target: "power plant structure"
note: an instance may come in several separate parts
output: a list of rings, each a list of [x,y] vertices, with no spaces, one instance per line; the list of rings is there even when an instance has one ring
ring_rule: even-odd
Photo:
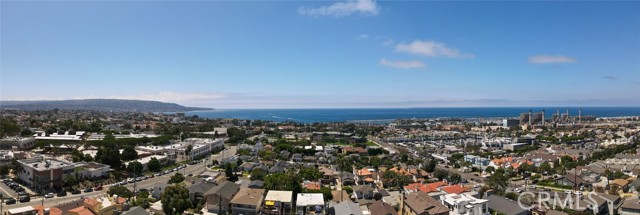
[[[520,125],[534,126],[538,125],[544,126],[549,123],[562,124],[582,124],[584,120],[588,121],[592,121],[596,119],[596,116],[589,115],[583,116],[582,112],[582,108],[578,108],[578,115],[572,117],[570,114],[570,110],[568,109],[563,113],[561,113],[559,108],[552,114],[550,119],[547,119],[545,115],[545,108],[538,112],[534,112],[533,110],[529,110],[528,112],[520,113],[519,122]]]

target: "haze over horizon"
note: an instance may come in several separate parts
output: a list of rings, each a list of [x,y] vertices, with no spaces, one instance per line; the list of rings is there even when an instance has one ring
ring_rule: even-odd
[[[267,2],[195,1],[183,2],[149,1],[124,2],[120,1],[5,1],[1,1],[0,74],[0,100],[52,100],[96,98],[149,100],[176,103],[187,106],[219,108],[327,108],[462,107],[640,106],[640,6],[639,2],[441,2],[348,0],[344,1],[299,1]]]

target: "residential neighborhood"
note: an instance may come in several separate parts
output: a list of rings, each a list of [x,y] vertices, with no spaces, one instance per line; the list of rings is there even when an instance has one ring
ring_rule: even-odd
[[[404,119],[385,124],[347,123],[302,123],[231,119],[207,119],[183,114],[61,111],[30,112],[26,111],[3,111],[2,156],[2,215],[41,214],[84,215],[141,214],[232,214],[236,215],[285,214],[441,215],[532,214],[640,214],[639,196],[640,150],[638,146],[640,119],[636,117],[602,118],[587,116],[529,120],[525,113],[515,125],[501,119]],[[76,135],[72,139],[61,135]]]

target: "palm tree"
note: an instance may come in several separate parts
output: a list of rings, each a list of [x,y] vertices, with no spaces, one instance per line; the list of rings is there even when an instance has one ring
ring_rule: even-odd
[[[188,145],[185,150],[185,156],[186,156],[188,161],[190,161],[190,154],[193,149],[193,145]]]

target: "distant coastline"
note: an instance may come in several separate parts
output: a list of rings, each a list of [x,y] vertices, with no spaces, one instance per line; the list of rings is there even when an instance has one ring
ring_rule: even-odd
[[[0,101],[0,110],[24,110],[28,111],[39,110],[52,110],[56,109],[61,110],[77,110],[100,111],[135,112],[181,112],[201,110],[206,110],[210,111],[215,109],[211,108],[188,107],[173,103],[160,102],[156,101],[136,100],[114,99],[80,99],[76,100],[51,100],[29,101]]]
[[[307,123],[322,122],[344,122],[391,121],[398,119],[425,118],[511,118],[518,117],[520,113],[527,112],[531,110],[535,112],[545,109],[545,117],[550,117],[558,111],[562,114],[569,110],[570,116],[577,116],[579,107],[452,107],[448,108],[342,108],[320,109],[221,109],[210,111],[190,111],[185,114],[189,116],[198,115],[199,117],[212,118],[231,118],[255,120],[282,121],[290,121]],[[582,107],[582,116],[591,115],[597,117],[607,117],[640,116],[640,107]]]

